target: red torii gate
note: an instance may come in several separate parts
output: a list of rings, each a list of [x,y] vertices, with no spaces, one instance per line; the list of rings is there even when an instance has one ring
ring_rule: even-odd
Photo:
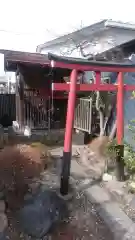
[[[62,167],[60,193],[65,196],[68,192],[70,171],[71,156],[72,146],[72,131],[74,118],[75,104],[76,96],[76,92],[83,91],[88,91],[86,92],[93,91],[117,91],[117,141],[119,153],[118,160],[120,166],[123,161],[124,146],[123,142],[124,130],[124,112],[123,105],[124,91],[131,91],[135,90],[135,85],[125,85],[123,82],[123,73],[130,72],[135,72],[135,65],[128,64],[122,63],[104,62],[98,61],[91,61],[83,59],[64,57],[59,56],[49,53],[48,57],[51,62],[51,66],[54,68],[64,68],[72,70],[70,78],[70,84],[62,83],[53,83],[52,90],[55,91],[68,91],[69,93],[68,100],[67,113],[65,135],[64,146]],[[77,84],[77,70],[88,71],[95,71],[96,77],[96,82],[91,84]],[[101,72],[118,72],[117,84],[101,84]],[[124,166],[120,173],[122,180],[124,176]]]

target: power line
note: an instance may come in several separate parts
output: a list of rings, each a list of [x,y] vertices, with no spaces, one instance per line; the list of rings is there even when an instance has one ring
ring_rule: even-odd
[[[11,33],[15,35],[33,35],[42,34],[45,32],[35,32],[31,33],[25,32],[17,32],[9,30],[0,29],[0,32],[9,33]]]

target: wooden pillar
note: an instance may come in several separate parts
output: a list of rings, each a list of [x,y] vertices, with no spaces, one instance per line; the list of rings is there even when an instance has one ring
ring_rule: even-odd
[[[20,100],[19,89],[18,84],[19,86],[19,74],[17,70],[16,75],[16,92],[15,90],[16,96],[16,120],[20,125]]]
[[[118,84],[117,101],[117,141],[116,152],[117,156],[116,154],[117,172],[117,178],[119,181],[123,181],[125,180],[124,171],[124,158],[123,160],[124,152],[124,145],[123,141],[124,133],[124,88],[123,77],[123,73],[121,72],[119,72],[118,77]]]
[[[24,126],[24,116],[25,118],[24,113],[24,82],[23,75],[20,73],[19,68],[16,73],[16,122],[17,120],[21,128]]]

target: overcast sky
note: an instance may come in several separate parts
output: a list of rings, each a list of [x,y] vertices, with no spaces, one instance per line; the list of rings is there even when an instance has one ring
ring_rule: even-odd
[[[93,0],[95,1],[85,0],[81,1],[75,0],[54,0],[50,1],[44,0],[0,0],[0,30],[5,30],[0,32],[0,48],[7,48],[19,50],[34,51],[37,45],[66,32],[78,29],[83,22],[83,25],[89,25],[99,20],[106,18],[124,21],[135,22],[135,0],[122,1],[124,0],[115,0],[111,1],[105,0]]]
[[[115,0],[111,1],[105,0],[93,0],[95,1],[85,0],[81,1],[75,0],[54,0],[50,1],[44,0],[0,0],[0,48],[11,49],[16,50],[29,51],[34,52],[37,45],[44,42],[57,37],[65,33],[79,29],[82,24],[85,26],[89,25],[102,19],[108,19],[119,20],[127,22],[131,22],[135,23],[135,0],[122,1],[124,0]]]

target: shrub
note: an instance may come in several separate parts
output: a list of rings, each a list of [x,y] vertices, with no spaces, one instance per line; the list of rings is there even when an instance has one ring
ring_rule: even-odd
[[[4,193],[9,205],[13,205],[11,204],[17,205],[16,201],[22,201],[25,193],[28,191],[28,186],[32,179],[36,177],[39,177],[40,175],[44,170],[48,162],[48,155],[44,149],[44,153],[42,149],[37,146],[33,146],[25,144],[17,144],[13,146],[9,146],[3,147],[5,148],[0,151],[0,190],[3,190]],[[17,200],[12,200],[12,199],[16,199]]]

